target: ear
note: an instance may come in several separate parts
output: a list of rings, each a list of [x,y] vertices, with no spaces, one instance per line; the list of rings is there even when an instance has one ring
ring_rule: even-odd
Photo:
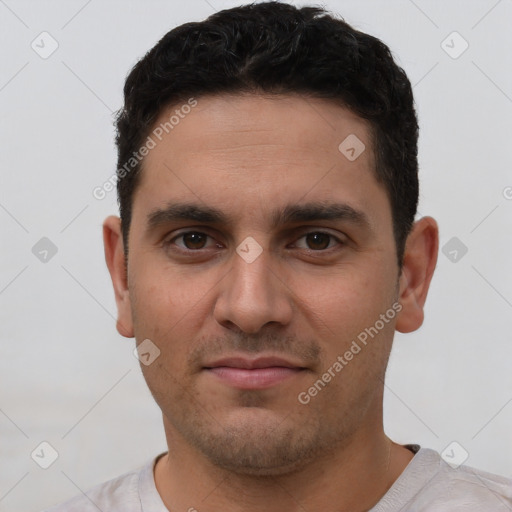
[[[429,287],[437,261],[439,241],[438,226],[435,220],[430,217],[424,217],[414,223],[406,242],[402,269],[399,281],[399,302],[403,306],[397,317],[396,328],[399,332],[405,333],[414,331],[422,325],[424,318],[423,310]]]
[[[130,338],[134,337],[130,298],[127,281],[127,272],[125,262],[123,242],[120,217],[110,216],[103,222],[103,238],[106,263],[112,280],[118,312],[117,324],[116,325],[118,331],[122,336]]]

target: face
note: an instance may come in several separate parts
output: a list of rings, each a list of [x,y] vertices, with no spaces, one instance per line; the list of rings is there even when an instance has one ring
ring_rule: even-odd
[[[384,187],[376,180],[368,124],[358,116],[328,101],[287,96],[238,95],[198,98],[196,106],[146,155],[141,180],[134,195],[130,230],[126,291],[119,303],[119,321],[126,336],[134,335],[139,344],[148,338],[161,352],[150,365],[140,364],[148,385],[162,411],[168,439],[172,443],[185,444],[217,466],[243,473],[277,474],[329,453],[333,448],[380,427],[383,380],[396,322],[399,280],[390,204]],[[165,122],[179,106],[172,106],[154,125]],[[366,147],[355,160],[361,146],[354,146],[354,134]],[[338,147],[350,135],[353,144]]]

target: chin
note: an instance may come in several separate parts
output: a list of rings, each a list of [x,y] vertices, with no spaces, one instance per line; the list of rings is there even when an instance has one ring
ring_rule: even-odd
[[[243,408],[207,425],[189,425],[182,433],[193,446],[213,465],[227,471],[241,475],[267,477],[288,474],[298,471],[315,458],[332,443],[325,439],[319,424],[309,425],[295,421],[290,417],[267,410],[255,408]]]

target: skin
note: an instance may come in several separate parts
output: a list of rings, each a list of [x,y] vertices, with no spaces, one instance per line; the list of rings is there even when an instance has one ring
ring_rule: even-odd
[[[119,218],[111,216],[104,221],[105,256],[113,283],[118,309],[118,331],[124,336],[154,342],[161,354],[150,366],[141,365],[146,382],[161,409],[169,452],[159,459],[154,472],[157,489],[169,510],[270,512],[288,510],[364,511],[375,505],[409,463],[413,454],[384,435],[382,415],[384,376],[395,330],[411,333],[423,323],[423,308],[437,259],[438,227],[430,216],[417,220],[408,238],[402,271],[398,270],[390,204],[384,187],[376,180],[368,123],[346,109],[329,101],[289,95],[271,96],[247,95],[200,97],[197,106],[146,156],[140,182],[134,194],[126,269]],[[253,358],[259,354],[281,356],[305,368],[270,388],[242,390],[232,387],[203,368],[209,361],[237,353]],[[275,209],[317,201],[343,203],[362,213],[368,223],[358,223],[348,218],[293,221],[273,226],[271,214]],[[313,385],[364,330],[374,323],[396,303],[402,308],[306,405],[296,398]],[[193,220],[166,221],[150,228],[147,215],[178,201],[217,208],[231,218],[231,222],[210,224]],[[355,161],[349,161],[337,148],[349,134],[355,134],[367,147]],[[261,254],[250,264],[235,251],[249,235],[263,248]],[[166,120],[177,106],[171,106],[154,125]],[[181,237],[188,229],[209,236]]]

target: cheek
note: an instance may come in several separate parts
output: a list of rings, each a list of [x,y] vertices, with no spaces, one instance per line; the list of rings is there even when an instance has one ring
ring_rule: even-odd
[[[182,272],[171,266],[149,261],[141,264],[133,276],[134,288],[135,308],[139,312],[138,317],[140,321],[152,325],[162,325],[168,328],[194,314],[203,307],[204,302],[208,300],[208,292],[214,286],[215,280],[206,274],[200,276],[193,273]]]
[[[390,305],[392,286],[389,279],[382,273],[371,275],[371,268],[360,270],[353,267],[352,268],[326,276],[307,276],[301,280],[300,286],[295,286],[295,292],[304,307],[304,311],[309,310],[313,316],[324,322],[335,333],[346,332],[352,328],[364,328],[369,321],[374,322]]]
[[[193,340],[196,339],[210,308],[208,292],[211,287],[197,279],[186,278],[175,272],[158,271],[149,264],[147,268],[139,270],[133,282],[138,284],[130,289],[134,322],[134,331],[136,339],[140,342],[145,339],[149,339],[156,344],[161,353],[158,359],[158,364],[169,370],[183,368]]]
[[[329,370],[336,375],[329,386],[330,390],[324,397],[341,394],[356,395],[364,390],[370,394],[379,386],[379,378],[383,376],[394,333],[394,310],[390,309],[394,300],[394,287],[391,273],[372,272],[373,267],[369,266],[359,271],[354,267],[342,274],[331,275],[329,279],[321,280],[307,279],[303,284],[303,290],[308,290],[307,299],[304,294],[305,311],[309,310],[308,319],[322,348],[322,373]],[[391,311],[384,324],[380,319],[387,311]],[[344,367],[339,373],[333,366],[337,362]],[[343,358],[342,362],[337,361],[338,355]]]

